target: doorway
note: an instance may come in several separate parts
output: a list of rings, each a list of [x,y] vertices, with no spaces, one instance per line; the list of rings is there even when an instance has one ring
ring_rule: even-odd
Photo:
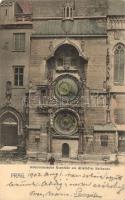
[[[118,145],[118,151],[121,152],[125,152],[125,132],[119,132],[119,136]]]
[[[64,158],[68,158],[69,156],[69,145],[66,143],[65,142],[62,146],[62,157]]]
[[[14,114],[8,112],[6,115],[6,113],[1,117],[0,124],[0,140],[1,146],[17,146],[18,144],[18,121]]]
[[[1,139],[2,141],[2,146],[17,146],[18,141],[17,137],[18,139],[18,136],[17,131],[18,133],[17,125],[3,124],[2,125],[1,129],[2,135],[1,133],[2,137]]]

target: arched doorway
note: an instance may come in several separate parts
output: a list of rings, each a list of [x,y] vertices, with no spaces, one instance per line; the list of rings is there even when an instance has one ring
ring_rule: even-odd
[[[18,144],[18,121],[16,117],[11,113],[6,113],[2,116],[0,124],[1,130],[1,146],[17,146]]]
[[[62,146],[62,157],[67,158],[69,157],[69,145],[66,143],[65,142]]]
[[[9,111],[3,110],[3,112],[1,112],[0,119],[0,145],[1,147],[6,146],[18,146],[18,139],[19,125],[19,121],[18,117],[15,113],[11,111],[12,109]]]

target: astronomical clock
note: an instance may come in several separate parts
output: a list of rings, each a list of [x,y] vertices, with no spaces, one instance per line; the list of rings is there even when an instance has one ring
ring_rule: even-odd
[[[54,82],[54,95],[61,107],[61,109],[57,110],[57,111],[54,115],[54,127],[55,133],[60,135],[69,136],[77,133],[78,129],[78,117],[71,105],[75,104],[77,102],[80,95],[80,85],[78,79],[71,75],[67,74],[66,74],[58,77]]]
[[[54,93],[55,97],[59,100],[61,100],[65,102],[68,101],[68,102],[72,101],[76,101],[74,100],[78,99],[80,92],[79,83],[77,79],[77,78],[74,77],[68,74],[64,75],[62,75],[58,77],[55,81],[54,86]]]
[[[82,122],[84,113],[82,113],[83,109],[81,107],[81,98],[84,92],[83,82],[84,78],[83,67],[84,63],[85,62],[81,63],[81,59],[77,51],[74,47],[66,45],[63,46],[59,48],[55,54],[55,56],[53,59],[53,64],[51,59],[48,70],[51,69],[51,75],[53,75],[53,77],[49,80],[52,80],[50,84],[51,93],[51,100],[56,103],[55,104],[51,103],[50,110],[50,122],[49,135],[51,135],[51,140],[54,140],[56,138],[60,139],[59,144],[64,139],[66,143],[67,144],[68,144],[70,149],[70,141],[72,145],[72,142],[69,140],[75,140],[78,147],[79,146],[80,134],[80,129]],[[83,78],[81,78],[82,76],[83,74]]]

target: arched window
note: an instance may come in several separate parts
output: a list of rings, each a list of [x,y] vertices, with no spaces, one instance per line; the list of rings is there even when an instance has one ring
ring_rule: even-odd
[[[73,6],[69,4],[67,4],[64,8],[64,17],[65,19],[69,19],[73,18]]]
[[[70,9],[71,8],[67,7],[66,12],[66,17],[69,18],[70,16]]]
[[[124,75],[125,59],[125,50],[124,45],[120,44],[119,44],[115,47],[114,54],[114,83],[123,84],[124,82]]]
[[[70,9],[70,15],[72,19],[73,16],[73,8]]]

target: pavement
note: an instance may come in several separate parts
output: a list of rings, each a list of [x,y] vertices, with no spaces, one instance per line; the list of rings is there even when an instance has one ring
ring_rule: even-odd
[[[103,164],[110,165],[124,165],[125,167],[125,154],[119,154],[118,157],[118,163],[112,163],[108,161],[90,160],[77,160],[76,158],[76,160],[64,158],[54,162],[56,163],[54,164],[61,165],[71,165],[69,164],[76,165],[83,165],[88,164],[103,165]],[[0,159],[0,164],[46,164],[44,165],[49,164],[48,161],[47,161],[43,159],[28,159],[25,157],[14,157],[16,158],[9,157],[11,158],[7,157],[3,157],[1,158]]]

